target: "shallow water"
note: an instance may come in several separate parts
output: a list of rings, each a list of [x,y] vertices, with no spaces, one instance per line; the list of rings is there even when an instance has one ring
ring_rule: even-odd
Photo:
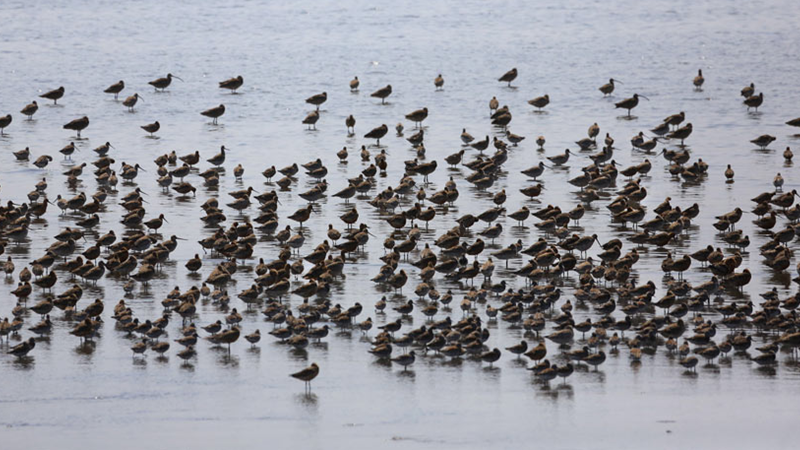
[[[674,206],[701,205],[691,233],[667,248],[679,255],[722,243],[711,226],[714,217],[738,206],[750,209],[749,198],[769,189],[776,171],[784,174],[787,191],[797,187],[797,168],[784,164],[781,151],[798,143],[786,121],[800,115],[793,75],[798,69],[797,3],[782,1],[735,4],[716,2],[536,2],[536,7],[516,2],[421,2],[402,5],[386,2],[318,2],[304,6],[189,2],[166,6],[161,2],[3,2],[0,6],[0,114],[13,113],[14,121],[0,140],[0,198],[22,203],[40,177],[47,178],[49,198],[95,192],[96,184],[88,168],[77,191],[69,189],[61,172],[74,163],[93,161],[92,148],[110,140],[116,162],[140,163],[147,171],[109,197],[99,225],[79,250],[110,229],[123,233],[118,198],[138,186],[148,193],[147,220],[164,211],[169,221],[160,233],[185,237],[158,278],[126,300],[141,320],[160,317],[160,301],[176,284],[185,290],[203,279],[189,275],[183,264],[202,249],[195,242],[214,231],[202,228],[200,203],[238,189],[273,190],[259,172],[320,157],[327,166],[330,195],[366,167],[357,157],[364,133],[383,122],[393,128],[409,112],[426,105],[426,159],[440,161],[426,192],[439,190],[450,175],[456,179],[462,196],[454,207],[441,211],[424,236],[428,242],[453,226],[454,218],[493,207],[490,194],[477,191],[463,180],[467,168],[447,169],[442,158],[458,150],[463,126],[477,137],[498,132],[489,125],[487,102],[494,95],[515,114],[509,129],[528,138],[510,152],[507,173],[489,191],[507,190],[509,212],[527,203],[519,189],[534,184],[518,171],[575,145],[594,121],[617,140],[614,158],[621,168],[650,158],[654,169],[643,181],[650,194],[642,203],[652,209],[669,195]],[[191,365],[181,364],[174,344],[166,360],[130,358],[131,340],[115,329],[109,311],[123,295],[122,281],[106,277],[95,286],[84,283],[83,307],[96,297],[106,301],[105,324],[93,345],[83,346],[68,332],[74,324],[53,312],[56,329],[23,363],[0,354],[0,438],[7,448],[89,448],[191,445],[205,449],[229,444],[323,447],[345,442],[354,447],[519,447],[533,442],[553,448],[670,448],[692,444],[699,447],[789,447],[800,369],[782,353],[775,372],[758,370],[745,356],[733,356],[690,376],[663,349],[631,366],[625,348],[595,371],[579,370],[562,385],[541,386],[507,351],[493,369],[469,359],[454,363],[432,356],[419,358],[409,371],[375,362],[361,333],[334,333],[305,352],[293,352],[266,335],[255,348],[240,339],[229,353],[202,342]],[[630,151],[627,140],[681,110],[696,130],[686,142],[693,156],[710,163],[708,178],[693,185],[671,179],[664,158]],[[376,236],[331,291],[330,301],[347,307],[359,300],[378,325],[396,319],[395,312],[377,316],[370,305],[388,292],[368,281],[380,268],[381,242],[392,228],[360,197],[357,208]],[[219,189],[206,189],[195,173],[186,179],[199,188],[196,199],[160,193],[155,183],[155,157],[175,149],[180,156],[198,150],[205,160],[222,145],[231,148]],[[778,286],[782,299],[794,293],[789,274],[774,275],[756,249],[768,240],[745,216],[739,224],[753,241],[742,265],[755,273],[742,298],[760,302],[759,293]],[[43,254],[55,234],[80,219],[51,210],[31,227],[30,243],[6,248],[19,269]],[[585,153],[570,161],[571,168],[545,172],[540,202],[569,210],[579,202],[567,183],[589,161]],[[324,239],[328,222],[343,230],[338,215],[350,207],[329,195],[308,224],[303,255]],[[397,183],[414,151],[392,131],[381,141],[389,154],[389,169],[371,195]],[[597,233],[601,241],[632,234],[609,222],[604,200],[589,209],[576,233]],[[657,299],[666,292],[659,266],[667,251],[645,249],[633,275],[658,283]],[[92,122],[71,161],[62,161],[57,151],[74,138],[61,125],[85,114]],[[120,79],[145,98],[132,114],[101,90]],[[35,120],[28,122],[16,112],[42,92],[61,85],[68,91],[57,107],[42,99]],[[523,229],[502,218],[506,230],[491,249],[522,239],[529,244],[541,236],[530,218]],[[329,93],[316,131],[306,131],[300,121],[310,109],[303,99],[322,90]],[[518,343],[524,332],[502,322],[490,324],[489,348]],[[302,174],[290,192],[280,193],[282,216],[306,204],[296,195],[314,184]],[[289,374],[313,362],[322,368],[309,397]],[[752,81],[766,99],[758,113],[746,111],[738,91]],[[56,159],[43,171],[10,154],[28,145],[35,156],[50,154]],[[636,92],[647,96],[628,121],[612,104]],[[229,289],[232,296],[251,285],[253,260],[243,264]],[[238,96],[216,89],[216,82],[241,73],[246,81]],[[222,318],[225,313],[207,301],[198,306],[198,326]],[[273,328],[256,310],[245,315],[243,333]],[[255,256],[273,260],[281,247],[261,233]],[[146,82],[170,72],[184,79],[156,94]],[[216,127],[197,112],[223,102],[228,109]],[[767,151],[758,151],[747,141],[767,132],[778,138]],[[367,94],[390,82],[395,90],[384,107]],[[596,90],[611,76],[625,82],[607,99]],[[553,102],[538,114],[525,101],[547,92]],[[512,90],[494,80],[513,66],[520,70]],[[436,276],[438,290],[453,289],[458,303],[467,289]],[[392,296],[392,307],[412,297],[418,279],[412,276],[402,296]],[[155,140],[138,128],[156,119],[163,125]],[[711,275],[694,267],[685,276],[692,284],[706,281]],[[690,81],[701,67],[707,80],[702,91],[694,91]],[[0,295],[0,318],[8,315],[16,299]],[[498,263],[495,279],[523,286]],[[356,116],[356,137],[345,136],[344,117]],[[338,163],[335,153],[345,145],[351,152],[347,165]],[[575,322],[598,316],[589,308],[574,311]],[[404,329],[421,326],[425,318],[416,310]],[[734,184],[723,182],[726,163],[737,171]],[[440,72],[446,80],[444,91],[435,92],[432,80]],[[246,167],[243,181],[236,181],[230,172],[239,163]],[[351,94],[346,84],[357,74],[362,90]],[[205,256],[203,276],[221,261]],[[16,287],[16,275],[1,282],[6,293]],[[73,283],[61,272],[56,294]],[[174,340],[180,326],[174,314],[168,330]],[[574,275],[565,282],[563,299],[571,297]],[[542,153],[533,142],[539,134],[548,140]],[[229,224],[244,218],[225,208]],[[43,298],[38,287],[28,305]],[[30,312],[25,328],[39,320]],[[548,341],[551,360],[559,350]],[[462,318],[454,302],[453,320]]]

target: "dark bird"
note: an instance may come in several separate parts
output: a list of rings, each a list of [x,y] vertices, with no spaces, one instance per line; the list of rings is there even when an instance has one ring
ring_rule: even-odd
[[[54,101],[54,104],[57,104],[57,100],[63,97],[65,90],[63,86],[62,86],[54,90],[52,90],[38,96],[41,98],[49,99]]]
[[[81,136],[81,131],[88,127],[90,122],[88,116],[84,116],[73,120],[64,125],[63,124],[63,129],[73,130],[77,132],[77,137],[80,138]]]
[[[199,113],[204,116],[209,117],[213,119],[213,123],[215,126],[218,122],[218,118],[224,115],[226,109],[224,105],[220,104],[219,106],[213,107]]]
[[[232,78],[219,82],[219,88],[226,89],[230,90],[234,95],[236,92],[236,90],[240,88],[243,84],[243,78],[240,74],[239,76]]]

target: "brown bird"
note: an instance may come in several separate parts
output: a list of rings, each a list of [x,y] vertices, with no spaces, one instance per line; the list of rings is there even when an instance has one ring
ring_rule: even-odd
[[[517,77],[518,73],[517,69],[516,68],[512,68],[512,69],[501,76],[498,80],[500,82],[506,82],[508,83],[508,87],[511,87],[511,82]]]
[[[380,98],[382,102],[382,104],[385,104],[385,100],[390,96],[392,92],[392,88],[390,84],[386,86],[377,90],[371,94],[370,95],[371,97]]]
[[[222,116],[225,112],[225,107],[222,103],[219,106],[213,107],[199,113],[204,116],[209,117],[213,119],[213,123],[214,125],[218,124],[218,118]]]
[[[67,123],[68,124],[63,125],[63,129],[65,129],[77,131],[77,137],[80,138],[81,136],[81,131],[88,127],[90,122],[88,116],[84,116],[81,118],[75,119]]]
[[[160,128],[160,123],[157,121],[154,122],[140,127],[141,128],[147,132],[150,133],[150,136],[153,136],[155,132],[157,132]]]
[[[326,102],[327,98],[327,94],[328,93],[324,92],[320,94],[316,94],[306,99],[305,102],[313,105],[316,106],[316,111],[319,111],[319,106]]]
[[[223,81],[219,82],[219,88],[227,89],[231,90],[231,94],[235,94],[237,89],[239,89],[243,84],[243,78],[240,74],[239,76]]]
[[[57,89],[49,91],[43,94],[39,95],[40,98],[45,98],[54,101],[54,104],[57,104],[57,100],[63,97],[65,90],[63,86],[62,86]]]
[[[0,135],[3,135],[3,130],[10,125],[13,120],[13,117],[9,114],[5,115],[7,116],[0,117]]]
[[[123,80],[120,80],[120,81],[111,85],[103,91],[106,93],[114,94],[116,99],[118,98],[118,94],[125,88],[125,84]]]
[[[135,104],[136,104],[139,99],[141,99],[144,101],[143,97],[139,96],[138,92],[133,94],[133,95],[127,97],[122,103],[124,106],[128,108],[129,112],[133,112]]]
[[[312,363],[310,366],[298,372],[291,374],[290,376],[297,379],[304,381],[306,389],[310,392],[310,385],[311,381],[317,377],[319,373],[319,367],[316,363]]]
[[[388,133],[388,128],[386,124],[382,124],[382,125],[373,129],[364,135],[365,138],[376,139],[377,141],[377,145],[380,146],[380,139],[384,137]]]
[[[153,80],[147,83],[153,86],[157,92],[159,89],[164,90],[171,84],[173,78],[183,81],[181,78],[170,73],[168,73],[166,77],[159,78],[155,80]]]
[[[33,115],[38,111],[38,104],[36,101],[32,101],[32,102],[24,107],[20,112],[24,115],[28,116],[28,120],[32,120]]]

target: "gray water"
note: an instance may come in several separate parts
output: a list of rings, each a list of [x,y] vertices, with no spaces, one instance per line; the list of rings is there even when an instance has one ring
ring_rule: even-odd
[[[643,182],[650,194],[642,203],[651,209],[670,195],[674,206],[701,205],[691,233],[667,248],[680,255],[721,243],[711,225],[714,216],[739,206],[750,209],[749,197],[772,189],[772,176],[781,171],[788,190],[798,187],[796,168],[781,158],[783,148],[798,145],[785,121],[800,115],[796,79],[800,38],[796,28],[800,6],[795,2],[589,1],[495,2],[315,2],[304,5],[251,2],[31,2],[10,0],[0,3],[0,114],[13,113],[14,121],[0,140],[0,199],[19,203],[43,176],[49,181],[48,197],[95,193],[96,185],[88,167],[77,190],[69,189],[61,172],[72,164],[93,161],[92,148],[110,140],[116,162],[140,163],[147,171],[109,197],[100,224],[78,251],[111,228],[121,235],[119,198],[138,186],[148,193],[147,220],[164,211],[169,221],[160,233],[185,237],[158,278],[126,299],[141,320],[159,318],[162,298],[176,285],[185,290],[203,280],[189,275],[183,264],[201,250],[196,241],[212,233],[199,222],[202,201],[250,186],[261,191],[274,189],[259,172],[320,157],[329,169],[330,195],[366,167],[357,156],[365,132],[381,124],[414,126],[402,116],[427,105],[426,160],[440,161],[426,192],[439,190],[450,175],[457,180],[462,197],[423,234],[428,243],[454,225],[453,219],[491,207],[491,194],[506,188],[509,213],[523,204],[538,208],[518,191],[533,183],[517,171],[575,145],[594,121],[616,139],[619,168],[651,159],[654,169]],[[97,297],[106,301],[105,324],[91,346],[68,334],[74,323],[53,311],[54,330],[22,363],[4,352],[0,357],[0,440],[5,448],[90,448],[263,446],[313,448],[516,448],[533,445],[554,448],[672,448],[689,445],[701,448],[789,448],[800,372],[784,353],[775,371],[761,371],[744,356],[732,356],[691,376],[663,348],[632,366],[624,348],[596,371],[579,370],[562,385],[543,386],[507,351],[493,369],[470,359],[455,364],[438,357],[419,357],[409,371],[376,362],[360,332],[336,332],[303,352],[292,351],[265,333],[273,328],[256,309],[244,315],[243,335],[259,329],[265,336],[256,348],[240,339],[229,353],[204,342],[197,345],[198,357],[186,366],[176,355],[176,343],[164,359],[130,357],[132,340],[114,328],[110,309],[124,294],[121,280],[106,277],[94,286],[85,282],[80,308]],[[510,153],[505,175],[486,194],[464,182],[468,168],[446,169],[443,158],[459,149],[462,127],[477,137],[496,135],[488,120],[488,100],[494,95],[515,114],[509,129],[528,138]],[[386,293],[395,307],[413,296],[418,270],[403,262],[411,277],[403,295],[395,296],[369,281],[381,265],[381,241],[392,229],[362,197],[357,207],[375,235],[358,259],[345,267],[346,280],[335,283],[328,298],[346,308],[359,300],[377,325],[396,319],[397,313],[375,314],[372,304]],[[704,182],[688,185],[670,178],[665,159],[629,150],[628,138],[683,110],[695,127],[687,148],[711,166]],[[195,173],[186,179],[199,188],[196,198],[176,200],[176,193],[161,194],[155,182],[155,156],[174,150],[181,155],[199,150],[205,160],[222,145],[231,148],[219,189],[206,189]],[[789,274],[774,274],[756,249],[768,240],[746,217],[739,224],[754,241],[742,263],[755,274],[741,297],[727,291],[725,299],[762,301],[758,294],[777,286],[783,299],[794,293]],[[34,224],[27,243],[5,249],[19,269],[43,254],[54,234],[78,220],[53,208]],[[590,161],[582,156],[570,161],[569,169],[545,172],[541,202],[569,210],[577,204],[576,189],[565,183]],[[329,195],[309,223],[303,255],[324,239],[328,222],[343,230],[338,215],[350,207]],[[398,184],[404,161],[415,157],[407,142],[391,131],[382,142],[389,154],[389,170],[370,194]],[[604,201],[594,203],[575,232],[599,235],[601,241],[631,235],[610,224]],[[666,292],[659,266],[667,251],[648,248],[633,272],[639,282],[656,281],[658,298]],[[58,150],[75,138],[60,125],[87,114],[92,122],[71,161],[62,161]],[[490,324],[489,348],[504,348],[530,336],[502,322]],[[540,237],[531,220],[522,229],[503,217],[506,230],[489,252],[522,238],[527,245]],[[128,84],[122,96],[139,92],[144,98],[132,114],[101,90],[122,78]],[[314,184],[303,172],[290,192],[280,192],[282,218],[306,204],[296,195]],[[302,100],[325,90],[329,95],[314,133],[299,123],[311,108]],[[434,319],[462,318],[457,306],[467,288],[436,276],[436,288],[456,293],[453,312],[440,311]],[[289,375],[313,362],[322,368],[310,395]],[[742,106],[739,90],[753,81],[766,100],[756,114]],[[42,171],[10,154],[28,145],[35,157],[49,153],[55,161]],[[612,104],[636,92],[647,96],[629,121]],[[15,305],[16,274],[3,282],[0,317],[5,317]],[[250,286],[255,264],[251,259],[237,272],[230,296]],[[223,318],[226,312],[204,301],[194,322],[201,326]],[[273,261],[281,247],[261,233],[255,256]],[[246,81],[238,96],[216,88],[216,82],[240,74]],[[217,127],[197,113],[221,102],[229,108]],[[146,83],[169,72],[183,78],[157,94]],[[767,151],[758,151],[747,141],[767,132],[778,138]],[[516,258],[507,272],[498,264],[495,279],[523,287],[509,272],[526,262]],[[56,107],[36,95],[63,85],[67,93]],[[386,106],[367,94],[388,83],[395,89]],[[625,82],[607,99],[596,89],[612,76]],[[511,90],[495,80],[513,66],[521,73]],[[16,111],[35,98],[41,107],[30,123]],[[538,114],[526,100],[548,93],[552,103]],[[694,267],[685,275],[692,284],[706,281],[711,275]],[[356,137],[347,137],[343,119],[351,113],[357,118]],[[138,127],[156,120],[163,125],[154,140]],[[708,80],[698,93],[690,83],[699,68]],[[347,165],[339,163],[334,153],[345,146],[351,151]],[[723,182],[726,163],[737,171],[734,184]],[[417,308],[405,330],[426,323]],[[235,181],[231,169],[240,163],[246,168],[243,181]],[[361,91],[351,94],[347,84],[354,75],[361,80]],[[590,308],[573,312],[576,322],[595,316]],[[16,344],[39,319],[32,311]],[[203,276],[221,260],[205,255]],[[176,339],[180,320],[173,315],[168,338]],[[73,283],[61,272],[56,294]],[[432,81],[441,72],[445,90],[436,93]],[[571,298],[574,275],[565,285],[562,300]],[[538,134],[548,139],[543,152],[533,142]],[[229,225],[243,217],[225,207]],[[558,349],[548,341],[549,358],[557,360]],[[44,298],[38,287],[28,305]]]

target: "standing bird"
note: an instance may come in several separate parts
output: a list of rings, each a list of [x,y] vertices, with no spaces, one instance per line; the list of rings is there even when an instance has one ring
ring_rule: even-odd
[[[639,97],[645,98],[649,101],[650,100],[646,96],[637,94],[635,93],[632,98],[627,98],[619,102],[615,103],[615,108],[620,108],[627,109],[627,116],[630,117],[630,113],[632,109],[636,107],[639,103]]]
[[[319,367],[316,363],[312,363],[310,366],[298,372],[291,374],[290,376],[297,379],[304,381],[306,389],[310,392],[310,382],[318,376],[319,372]]]
[[[742,97],[747,98],[753,95],[754,93],[755,87],[754,83],[750,83],[750,85],[743,88],[740,93]]]
[[[434,83],[436,90],[443,90],[444,80],[441,74],[437,74],[439,75],[434,79]]]
[[[90,122],[88,116],[84,116],[81,118],[75,119],[71,121],[64,125],[63,124],[63,129],[65,129],[77,131],[77,137],[80,138],[81,136],[81,131],[88,127]]]
[[[366,138],[373,139],[377,139],[377,145],[380,146],[380,139],[386,135],[388,131],[388,128],[386,124],[382,124],[382,125],[373,129],[363,136]]]
[[[0,117],[0,135],[3,135],[3,130],[10,125],[13,120],[13,117],[9,114],[5,115],[7,116]]]
[[[693,83],[695,87],[695,89],[699,91],[704,83],[705,80],[702,73],[702,69],[698,69],[698,75],[693,79]]]
[[[549,97],[550,96],[546,94],[543,96],[537,97],[528,101],[529,104],[537,108],[540,112],[542,108],[546,106],[550,102]]]
[[[240,74],[239,76],[232,78],[219,82],[219,88],[226,89],[230,90],[232,94],[235,94],[237,89],[243,85],[243,78]]]
[[[384,87],[377,90],[371,94],[370,95],[371,97],[380,98],[383,105],[384,103],[385,105],[385,100],[390,96],[392,92],[392,88],[390,84],[386,84],[388,85]]]
[[[54,105],[57,105],[57,100],[63,97],[65,90],[63,86],[62,86],[57,89],[49,91],[43,94],[39,95],[40,98],[45,98],[54,101]]]
[[[147,83],[154,87],[157,92],[159,90],[163,91],[172,83],[172,77],[184,82],[180,77],[172,75],[171,73],[168,73],[166,77],[158,78]]]
[[[745,99],[743,103],[747,105],[748,112],[750,108],[755,108],[756,111],[758,111],[758,107],[760,107],[763,102],[763,93],[759,93],[758,95],[753,95]]]
[[[354,79],[349,82],[349,86],[351,91],[357,91],[359,87],[360,83],[360,82],[357,76],[355,76]]]
[[[513,68],[501,76],[498,80],[500,82],[506,82],[508,83],[508,87],[511,87],[511,82],[517,77],[518,73],[517,68]]]
[[[353,115],[351,114],[346,118],[345,123],[349,134],[354,134],[354,127],[356,123],[356,121]]]
[[[730,164],[728,164],[726,169],[724,173],[725,177],[726,177],[727,183],[732,183],[735,175],[733,169],[732,169]]]
[[[127,97],[122,103],[124,106],[128,108],[129,112],[133,112],[134,111],[134,107],[138,100],[140,99],[145,100],[141,97],[140,97],[138,93],[134,93],[133,95]]]
[[[610,78],[608,83],[605,84],[599,87],[599,91],[600,91],[606,96],[610,95],[615,89],[615,83],[618,83],[623,84],[621,81]]]
[[[308,129],[312,129],[312,125],[314,130],[315,129],[316,129],[315,125],[317,121],[318,121],[320,116],[318,111],[316,110],[311,112],[303,119],[302,123],[308,125]]]
[[[320,94],[316,94],[306,99],[305,102],[313,105],[316,106],[316,111],[319,111],[319,106],[326,102],[327,98],[327,94],[328,93],[324,92]]]
[[[153,123],[147,124],[143,126],[139,127],[141,128],[150,134],[151,138],[160,128],[160,124],[157,120]]]
[[[213,107],[199,113],[204,116],[209,117],[213,119],[213,124],[216,125],[218,124],[218,118],[225,114],[225,107],[222,103],[219,106]]]
[[[38,105],[36,101],[33,101],[26,106],[19,112],[28,117],[28,120],[32,120],[33,115],[38,111]]]
[[[118,94],[125,88],[125,84],[123,80],[120,80],[120,81],[111,85],[107,88],[104,91],[104,93],[114,94],[115,101],[117,98],[118,100]]]

